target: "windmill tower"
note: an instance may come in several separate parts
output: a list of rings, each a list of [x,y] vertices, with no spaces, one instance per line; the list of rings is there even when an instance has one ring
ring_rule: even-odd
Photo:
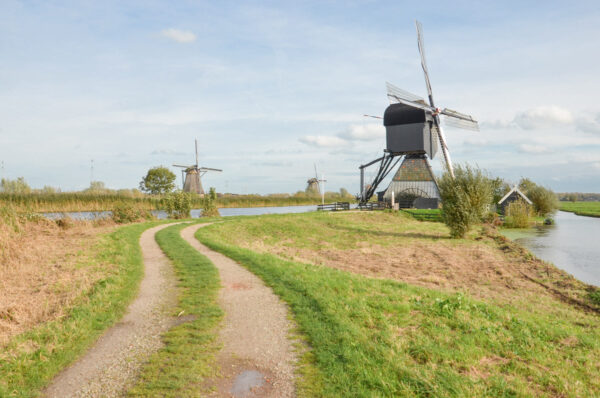
[[[320,194],[320,187],[319,180],[317,172],[316,164],[314,165],[315,171],[315,177],[311,178],[307,180],[307,187],[305,191],[308,195],[313,195],[315,196]]]
[[[182,168],[183,191],[195,193],[203,196],[205,192],[204,192],[201,181],[201,177],[209,171],[223,172],[222,170],[213,168],[201,167],[198,166],[198,151],[197,140],[195,140],[195,148],[196,164],[189,166],[177,165],[175,164],[172,166]]]
[[[478,123],[470,116],[445,108],[441,109],[435,106],[425,57],[422,28],[421,24],[416,20],[418,44],[428,95],[428,104],[423,98],[387,83],[387,96],[391,103],[384,112],[383,123],[386,128],[386,146],[383,156],[359,167],[361,174],[361,189],[359,198],[362,204],[368,202],[381,182],[403,157],[404,158],[389,186],[379,199],[390,200],[393,192],[401,207],[436,207],[439,200],[439,190],[428,160],[434,158],[438,150],[438,142],[441,149],[447,170],[454,179],[454,175],[450,155],[440,121],[440,115],[444,117],[445,124],[478,131]],[[364,178],[364,169],[379,162],[379,169],[371,184],[365,187]]]

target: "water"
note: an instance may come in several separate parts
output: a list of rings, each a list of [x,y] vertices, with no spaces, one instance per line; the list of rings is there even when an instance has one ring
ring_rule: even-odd
[[[538,257],[546,261],[550,262],[584,282],[595,285],[600,287],[600,218],[596,218],[580,216],[567,212],[558,212],[555,218],[556,225],[539,227],[532,230],[503,230],[502,233],[506,236],[527,248]]]
[[[318,210],[316,205],[306,205],[304,206],[291,206],[269,207],[234,208],[220,208],[219,212],[223,217],[232,216],[244,216],[253,215],[276,214],[301,213],[314,211]],[[58,219],[67,216],[76,220],[90,220],[110,217],[112,213],[109,211],[102,211],[98,212],[65,212],[43,213],[44,216],[53,219]],[[167,219],[167,213],[162,210],[152,211],[153,215],[159,219]],[[201,215],[201,209],[191,209],[191,218],[199,218]],[[351,205],[351,208],[355,208],[357,205]]]

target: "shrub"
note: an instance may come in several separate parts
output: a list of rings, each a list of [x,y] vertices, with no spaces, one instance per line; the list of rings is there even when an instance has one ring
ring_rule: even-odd
[[[531,206],[527,204],[524,200],[516,200],[516,201],[509,203],[506,209],[506,216],[504,226],[511,228],[528,228],[531,223],[532,211]]]
[[[553,213],[557,210],[558,206],[558,201],[555,193],[548,189],[538,185],[535,185],[529,189],[526,193],[527,196],[532,202],[536,213],[541,216],[545,216]]]
[[[162,201],[164,208],[167,213],[169,218],[181,219],[185,218],[189,218],[191,210],[193,198],[191,193],[181,191],[178,191],[167,194]]]
[[[480,170],[467,165],[463,166],[457,165],[454,170],[455,174],[455,179],[446,171],[438,181],[442,203],[442,216],[444,221],[450,229],[451,237],[458,238],[464,237],[473,224],[480,222],[488,210],[492,200],[492,187],[491,180]]]
[[[138,205],[134,204],[130,202],[117,202],[112,209],[112,219],[117,223],[127,223],[140,221],[153,218],[151,212],[145,209]]]
[[[217,216],[215,217],[221,216],[219,212],[216,205],[217,196],[215,188],[211,187],[208,194],[204,196],[203,200],[202,209],[202,215],[206,217],[212,217]]]

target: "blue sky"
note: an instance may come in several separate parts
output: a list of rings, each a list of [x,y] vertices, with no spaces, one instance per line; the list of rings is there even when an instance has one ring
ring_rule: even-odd
[[[600,192],[600,106],[597,99],[600,88],[600,9],[595,2],[454,2],[386,2],[364,1],[268,2],[134,1],[72,2],[2,0],[0,6],[0,160],[4,161],[4,177],[24,177],[33,187],[56,186],[68,191],[89,186],[91,158],[94,162],[94,178],[113,188],[134,188],[150,166],[194,163],[193,138],[199,139],[201,165],[225,169],[222,174],[207,174],[204,183],[221,191],[245,193],[293,192],[304,189],[316,163],[327,179],[327,190],[345,187],[354,194],[359,190],[358,166],[381,155],[384,145],[384,128],[375,120],[362,117],[363,113],[381,115],[388,104],[385,92],[385,80],[421,96],[426,93],[416,42],[414,19],[422,21],[432,85],[437,104],[475,115],[481,123],[481,133],[445,129],[453,162],[474,164],[512,182],[524,175],[557,191]],[[441,171],[441,155],[432,160],[434,171]]]

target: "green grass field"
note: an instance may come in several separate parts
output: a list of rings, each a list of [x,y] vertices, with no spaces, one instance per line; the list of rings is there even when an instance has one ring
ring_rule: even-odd
[[[548,294],[534,293],[508,288],[508,299],[498,302],[494,296],[475,299],[464,290],[455,292],[412,285],[393,280],[367,277],[334,269],[311,262],[294,260],[287,249],[325,253],[331,250],[352,250],[374,244],[390,247],[428,243],[432,248],[439,244],[455,246],[459,253],[491,246],[502,256],[500,246],[475,234],[465,240],[447,241],[448,232],[443,224],[415,221],[405,215],[374,213],[316,214],[252,217],[228,221],[199,230],[196,236],[203,243],[237,261],[259,276],[290,305],[293,316],[312,349],[313,371],[300,382],[313,388],[303,390],[306,396],[343,397],[407,397],[540,396],[591,397],[600,395],[600,319],[597,314],[583,311]]]
[[[559,206],[560,210],[565,211],[572,212],[578,215],[584,216],[595,217],[600,217],[600,202],[570,202],[560,201]]]

